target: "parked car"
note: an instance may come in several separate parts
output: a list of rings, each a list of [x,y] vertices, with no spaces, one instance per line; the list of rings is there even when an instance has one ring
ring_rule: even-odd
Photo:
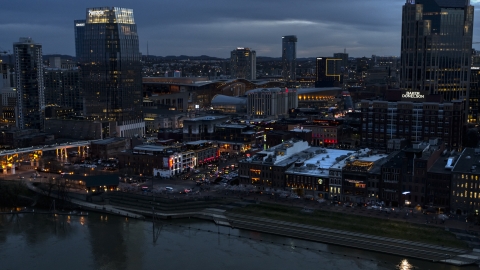
[[[165,187],[165,190],[168,191],[173,191],[173,188],[171,187]]]

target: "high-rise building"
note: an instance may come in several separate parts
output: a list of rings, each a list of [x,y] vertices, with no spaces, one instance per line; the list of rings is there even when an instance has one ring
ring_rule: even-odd
[[[45,96],[45,105],[58,106],[72,109],[79,114],[82,113],[83,107],[82,99],[80,96],[80,77],[78,68],[71,69],[49,68],[45,68],[44,72]]]
[[[342,66],[342,59],[338,58],[324,57],[317,57],[316,62],[316,78],[315,87],[336,87],[340,86],[341,82],[343,81]]]
[[[294,34],[289,36],[282,36],[282,57],[283,73],[283,77],[284,81],[288,82],[292,82],[296,81],[296,48],[297,38]]]
[[[469,0],[407,0],[403,7],[402,20],[401,61],[401,74],[400,87],[407,92],[417,92],[422,95],[441,94],[445,100],[449,101],[468,98],[473,27],[474,7],[470,5]]]
[[[141,67],[141,56],[139,50],[139,43],[137,31],[132,9],[113,7],[87,8],[83,37],[81,33],[82,22],[76,21],[76,41],[80,62],[83,84],[84,112],[88,118],[103,121],[114,121],[128,123],[142,119],[141,108],[142,94]]]
[[[85,33],[85,28],[86,20],[75,20],[74,22],[74,26],[75,32],[74,30],[75,38],[75,46],[76,58],[77,62],[82,62],[81,55],[83,48],[84,43],[83,41]]]
[[[342,68],[347,69],[349,65],[348,62],[348,57],[349,57],[348,53],[344,52],[346,53],[334,53],[333,58],[340,59],[341,59],[341,67],[344,67]]]
[[[298,94],[295,88],[291,89],[285,88],[258,88],[246,92],[247,100],[247,114],[252,117],[269,117],[273,116],[278,117],[282,115],[287,115],[290,109],[294,109],[298,107]]]
[[[43,71],[42,46],[36,43],[30,38],[20,38],[19,42],[14,43],[13,46],[15,61],[15,75],[17,91],[17,111],[16,115],[17,119],[16,123],[18,128],[23,129],[33,129],[44,130],[44,108],[45,110]]]
[[[239,47],[232,51],[231,50],[230,66],[231,74],[232,78],[238,78],[252,80],[256,80],[256,52],[247,48]]]
[[[448,149],[461,149],[463,136],[462,131],[464,120],[464,105],[465,101],[461,100],[441,103],[435,102],[422,102],[421,98],[414,97],[409,101],[404,101],[392,102],[376,100],[372,101],[364,100],[361,103],[361,136],[360,141],[361,145],[379,149],[386,149],[388,141],[392,139],[405,139],[410,143],[417,143],[431,139],[440,138]]]

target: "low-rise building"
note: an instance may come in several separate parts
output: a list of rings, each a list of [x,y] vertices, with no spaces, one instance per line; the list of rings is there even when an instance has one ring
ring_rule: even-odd
[[[124,138],[110,138],[98,141],[93,141],[90,146],[91,156],[95,158],[107,159],[116,156],[122,152],[130,148],[130,139]]]
[[[376,197],[378,194],[379,185],[381,173],[381,166],[386,160],[387,154],[373,154],[370,149],[366,148],[349,157],[347,160],[345,165],[342,170],[343,184],[343,199],[348,202],[357,203],[366,203],[370,201],[376,201]]]
[[[341,160],[346,158],[349,152],[345,150],[329,149],[317,147],[310,147],[309,152],[313,153],[313,157],[305,156],[305,159],[299,159],[285,172],[286,176],[286,184],[287,188],[298,194],[308,196],[312,198],[322,198],[329,199],[333,197],[330,194],[330,178],[336,174],[330,174],[331,168],[336,166]],[[339,183],[341,187],[341,177]]]
[[[301,155],[308,156],[312,156],[314,152],[305,141],[294,141],[292,140],[259,152],[252,156],[242,160],[239,163],[239,183],[245,185],[254,185],[264,189],[267,188],[284,189],[286,185],[285,180],[285,172]]]
[[[185,146],[188,151],[181,153],[184,155],[184,159],[187,164],[184,165],[192,167],[201,165],[212,162],[218,160],[220,155],[216,144],[210,141],[201,140],[199,141],[195,141],[186,143]]]
[[[480,149],[476,148],[465,148],[459,157],[449,157],[445,169],[452,171],[452,183],[450,204],[451,206],[451,211],[457,214],[474,215],[479,215],[480,205],[480,186],[479,182],[480,174]]]
[[[228,116],[204,116],[195,118],[187,119],[183,120],[183,141],[185,142],[203,140],[213,140],[215,136],[215,125],[220,124],[228,120]]]

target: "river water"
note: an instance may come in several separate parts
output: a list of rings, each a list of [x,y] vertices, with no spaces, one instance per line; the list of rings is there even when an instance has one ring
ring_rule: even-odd
[[[433,263],[324,244],[219,226],[211,222],[192,219],[188,220],[159,221],[154,229],[152,222],[129,219],[121,217],[90,213],[89,217],[70,216],[58,216],[35,214],[0,215],[0,269],[126,269],[207,269],[211,270],[262,269],[398,269],[406,270],[415,269],[479,269],[473,266],[459,268],[447,265]]]

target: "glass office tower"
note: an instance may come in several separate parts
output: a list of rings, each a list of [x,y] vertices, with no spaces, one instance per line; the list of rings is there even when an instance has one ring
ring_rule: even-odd
[[[106,121],[125,121],[141,119],[141,102],[142,98],[141,71],[141,56],[139,50],[139,42],[132,9],[113,7],[87,8],[83,37],[78,40],[80,64],[83,83],[84,112],[88,119]]]
[[[83,42],[85,30],[85,26],[86,20],[75,20],[74,22],[75,36],[75,42],[76,58],[77,62],[81,62],[81,54],[83,50],[83,46],[84,42]]]
[[[232,78],[238,78],[250,80],[256,80],[256,52],[247,48],[239,47],[231,52],[230,65],[230,70]]]
[[[288,82],[292,82],[296,81],[296,49],[297,37],[293,35],[288,36],[282,36],[282,55],[283,73],[283,77],[284,81]]]
[[[44,112],[45,108],[43,72],[42,45],[36,43],[30,38],[20,38],[19,42],[14,43],[13,46],[15,61],[15,75],[17,92],[16,124],[19,129],[35,129],[44,130],[45,115]]]
[[[468,99],[473,26],[474,9],[467,0],[407,0],[403,7],[402,22],[401,57],[401,88],[407,91],[418,92],[423,95],[441,94],[446,101],[462,99]]]

